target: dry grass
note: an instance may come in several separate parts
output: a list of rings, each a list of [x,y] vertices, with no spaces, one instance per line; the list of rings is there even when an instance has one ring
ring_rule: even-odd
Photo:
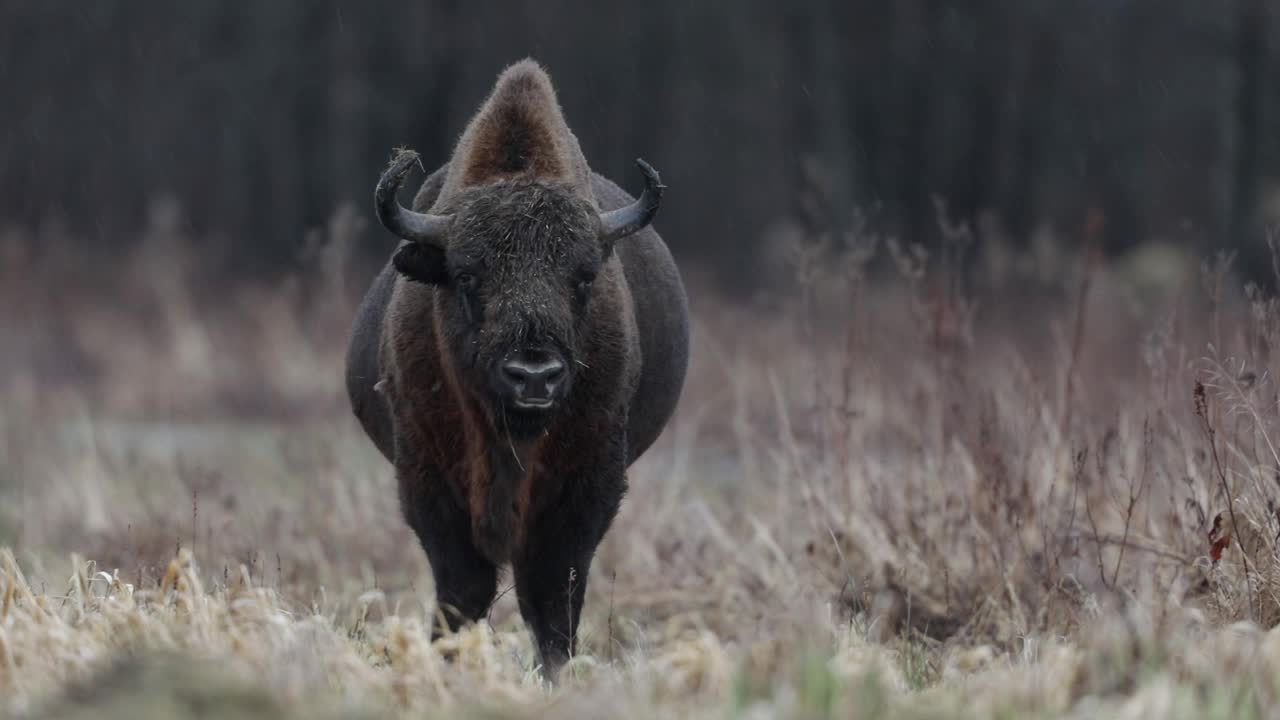
[[[431,582],[426,560],[398,514],[390,471],[348,415],[340,378],[347,324],[367,277],[347,260],[352,242],[381,242],[346,213],[310,243],[293,276],[277,287],[220,284],[211,260],[163,208],[131,257],[74,258],[52,237],[0,236],[0,548],[0,647],[0,714],[112,717],[278,716],[533,717],[1270,717],[1280,697],[1279,430],[1270,349],[1280,338],[1280,308],[1215,264],[1183,274],[1153,274],[1171,254],[1099,264],[1046,241],[1015,257],[992,235],[974,244],[959,230],[946,258],[860,236],[823,243],[788,242],[797,281],[754,307],[731,306],[694,286],[695,354],[685,398],[670,430],[631,473],[632,490],[592,569],[580,652],[556,690],[538,684],[533,655],[510,593],[501,596],[486,624],[432,644],[427,637]],[[982,249],[971,274],[956,273],[954,255]]]

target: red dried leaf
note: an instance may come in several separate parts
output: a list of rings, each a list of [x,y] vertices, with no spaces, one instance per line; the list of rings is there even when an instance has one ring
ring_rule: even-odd
[[[1231,537],[1229,533],[1222,533],[1223,518],[1221,512],[1214,517],[1213,525],[1208,534],[1208,539],[1210,543],[1210,549],[1209,554],[1212,562],[1215,564],[1219,561],[1224,551],[1230,547]]]
[[[1224,550],[1230,546],[1231,538],[1230,534],[1225,534],[1213,543],[1210,549],[1210,556],[1212,561],[1216,564],[1220,559]]]
[[[1213,547],[1208,548],[1208,554],[1215,563],[1222,559],[1222,552],[1231,546],[1231,534],[1229,533],[1213,542]]]

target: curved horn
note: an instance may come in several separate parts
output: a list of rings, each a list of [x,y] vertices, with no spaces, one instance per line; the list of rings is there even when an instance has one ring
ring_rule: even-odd
[[[420,213],[406,209],[397,201],[396,194],[407,175],[418,159],[418,154],[411,150],[402,150],[396,156],[381,177],[375,189],[375,205],[378,218],[382,225],[400,238],[444,249],[446,243],[445,239],[449,216]]]
[[[652,222],[659,209],[663,192],[666,187],[661,182],[657,171],[642,159],[637,158],[636,163],[645,176],[645,188],[638,200],[628,206],[600,214],[601,228],[601,238],[607,241],[614,241],[643,229]]]

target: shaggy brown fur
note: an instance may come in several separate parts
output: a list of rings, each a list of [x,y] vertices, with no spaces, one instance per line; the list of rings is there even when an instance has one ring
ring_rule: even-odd
[[[499,77],[492,92],[461,135],[449,165],[449,172],[438,198],[438,203],[447,203],[464,188],[480,186],[496,180],[532,176],[545,181],[560,181],[590,197],[591,174],[576,137],[565,120],[549,77],[535,61],[527,59],[511,65]]]
[[[431,560],[439,601],[450,627],[480,618],[495,595],[497,565],[512,563],[522,613],[533,631],[545,669],[551,676],[571,653],[590,562],[626,491],[625,469],[652,444],[672,413],[685,377],[688,348],[687,307],[678,272],[659,236],[647,225],[617,243],[603,238],[601,212],[631,205],[634,199],[590,169],[562,115],[546,72],[530,60],[504,70],[491,94],[462,135],[448,164],[428,177],[414,201],[416,211],[437,214],[448,233],[445,242],[404,242],[374,283],[357,316],[348,361],[348,389],[355,415],[396,469],[403,511]],[[545,410],[513,404],[501,372],[510,357],[523,353],[549,354],[564,360],[558,399]]]

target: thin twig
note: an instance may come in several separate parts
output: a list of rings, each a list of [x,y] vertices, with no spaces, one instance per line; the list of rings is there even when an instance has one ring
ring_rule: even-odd
[[[614,660],[613,651],[614,638],[613,625],[614,594],[616,587],[616,571],[611,573],[609,609],[607,619],[607,642],[608,652],[607,659],[611,664]]]
[[[1097,551],[1097,561],[1100,578],[1105,587],[1111,588],[1107,580],[1102,552],[1102,543],[1100,540],[1101,536],[1092,509],[1092,505],[1087,494],[1086,494],[1085,502],[1086,516],[1089,521],[1095,541],[1095,547]]]
[[[1122,546],[1134,551],[1143,552],[1164,559],[1187,565],[1192,564],[1192,559],[1172,551],[1159,548],[1139,542],[1131,538],[1127,540],[1114,535],[1091,535],[1080,532],[1062,534],[1058,538],[1063,541],[1074,541],[1085,540],[1101,546]]]
[[[1248,587],[1251,607],[1255,596],[1252,579],[1250,558],[1244,549],[1234,508],[1234,499],[1220,461],[1216,445],[1216,432],[1208,416],[1205,386],[1198,379],[1195,384],[1193,394],[1195,405],[1195,413],[1201,420],[1201,425],[1206,435],[1210,447],[1213,466],[1227,500],[1229,517],[1236,546],[1239,550],[1244,564],[1246,582]],[[1261,617],[1261,608],[1257,612]]]
[[[1143,436],[1144,442],[1142,475],[1135,493],[1132,476],[1129,480],[1129,497],[1125,515],[1125,523],[1117,558],[1112,576],[1112,586],[1116,585],[1120,568],[1128,541],[1131,524],[1138,500],[1142,495],[1148,482],[1151,450],[1151,434],[1149,418],[1145,418],[1143,426]]]

